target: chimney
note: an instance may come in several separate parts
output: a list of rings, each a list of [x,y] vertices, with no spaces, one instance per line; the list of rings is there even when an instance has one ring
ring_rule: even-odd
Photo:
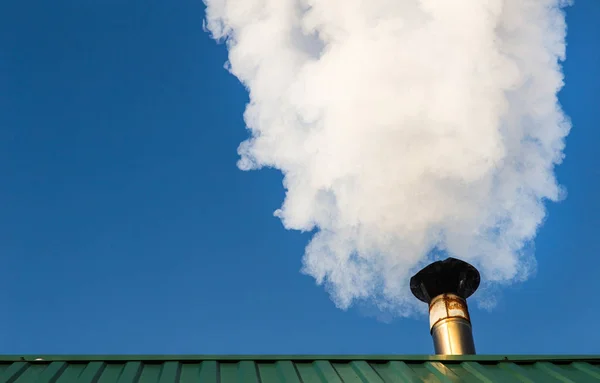
[[[480,275],[476,268],[466,262],[453,258],[447,258],[446,260],[434,262],[424,268],[412,277],[410,281],[411,291],[415,297],[429,305],[430,329],[434,344],[435,353],[443,355],[464,355],[475,354],[475,349],[469,313],[466,299],[476,291],[480,283]]]

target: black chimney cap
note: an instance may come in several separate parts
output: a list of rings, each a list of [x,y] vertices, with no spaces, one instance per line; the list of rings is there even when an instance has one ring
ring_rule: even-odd
[[[410,279],[410,285],[411,291],[416,298],[426,303],[430,303],[431,299],[441,294],[450,293],[455,294],[465,299],[472,295],[477,289],[480,283],[480,275],[477,269],[468,263],[461,260],[450,257],[442,261],[437,261],[432,263],[421,270]]]

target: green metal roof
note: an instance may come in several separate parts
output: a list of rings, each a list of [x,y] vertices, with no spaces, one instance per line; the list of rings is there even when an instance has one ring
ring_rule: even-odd
[[[600,382],[600,356],[369,356],[140,356],[128,355],[124,356],[0,356],[0,383],[23,383],[27,382],[54,383],[78,382],[85,383],[180,383],[203,382],[226,383],[230,382],[251,383],[308,383],[331,382],[341,383],[426,382]]]

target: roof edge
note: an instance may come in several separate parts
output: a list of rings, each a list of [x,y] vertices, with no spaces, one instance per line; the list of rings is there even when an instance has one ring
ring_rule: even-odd
[[[350,361],[354,360],[375,361],[387,361],[424,362],[429,361],[452,362],[520,362],[524,363],[545,361],[552,362],[566,362],[581,361],[600,362],[600,355],[388,355],[275,355],[262,354],[256,355],[136,355],[52,355],[31,354],[27,355],[0,355],[0,362],[37,362],[44,363],[57,361],[66,362],[83,362],[100,361],[111,362],[138,361],[155,362],[178,361],[221,361],[225,362],[244,361],[317,361],[321,360],[334,361]]]

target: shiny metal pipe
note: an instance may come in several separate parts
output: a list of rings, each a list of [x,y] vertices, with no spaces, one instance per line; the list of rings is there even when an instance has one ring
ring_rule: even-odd
[[[429,305],[430,330],[434,343],[435,353],[445,355],[462,355],[475,354],[475,349],[470,318],[466,301],[477,289],[480,283],[480,275],[476,268],[461,260],[450,257],[445,260],[433,262],[414,275],[410,280],[410,289],[414,296],[419,300]]]
[[[475,354],[475,347],[472,332],[471,323],[466,300],[455,294],[440,294],[432,299],[429,305],[430,329],[434,344],[434,349],[436,354],[449,355],[466,355]]]

